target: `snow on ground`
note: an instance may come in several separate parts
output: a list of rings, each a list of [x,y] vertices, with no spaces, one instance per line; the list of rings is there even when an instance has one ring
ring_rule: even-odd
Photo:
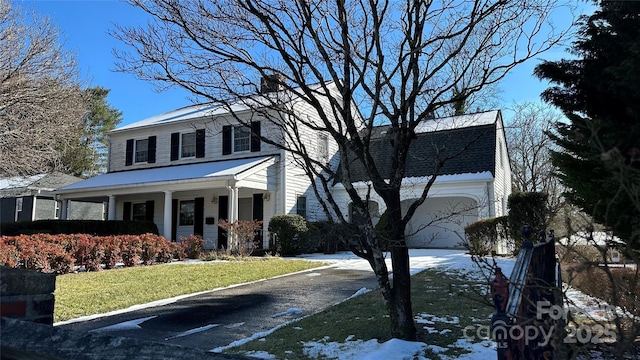
[[[215,327],[219,326],[219,324],[210,324],[208,325],[192,329],[178,334],[164,339],[166,340],[164,341],[177,338],[191,335],[196,333],[203,332]]]
[[[351,336],[343,342],[330,342],[326,339],[315,342],[308,342],[304,344],[306,355],[315,358],[319,357],[331,359],[345,360],[354,358],[374,360],[381,359],[427,359],[422,355],[427,348],[433,353],[438,354],[446,351],[446,348],[418,342],[410,342],[394,339],[379,344],[376,339],[364,341]],[[479,268],[470,256],[459,250],[414,249],[410,251],[410,265],[412,275],[428,268],[436,268],[446,271],[461,274],[470,279],[486,280],[489,273],[486,267]],[[315,254],[299,256],[305,260],[326,262],[337,268],[348,270],[360,270],[371,271],[369,263],[349,252],[342,252],[333,255]],[[488,340],[473,342],[462,338],[450,346],[467,349],[469,353],[455,358],[471,360],[492,358],[496,356],[495,342]],[[575,307],[580,308],[585,314],[602,315],[602,302],[601,302],[569,287],[567,294]],[[221,352],[226,349],[238,346],[253,340],[260,340],[277,330],[302,319],[297,318],[266,331],[254,334],[247,338],[239,340],[225,346],[212,349],[211,352]],[[426,314],[417,314],[416,322],[427,325],[437,322],[455,324],[460,320],[454,315],[442,317]],[[140,328],[139,324],[156,316],[138,319],[94,330],[95,331],[113,331]],[[508,277],[512,270],[515,258],[496,258],[496,265],[502,268],[503,273]],[[162,303],[171,303],[188,295],[134,307],[139,308],[156,306]],[[273,355],[263,352],[250,352],[248,356],[263,359],[276,359]],[[185,336],[206,330],[218,324],[212,324],[201,328],[190,330],[174,337]],[[298,314],[302,311],[297,308],[291,308],[284,312],[272,316],[276,317]],[[349,298],[366,293],[370,289],[362,288]],[[440,359],[451,359],[445,355],[438,355]],[[391,261],[387,258],[387,265],[391,270]]]
[[[153,319],[158,316],[152,316],[148,317],[142,318],[119,323],[112,325],[104,327],[91,330],[91,332],[106,332],[117,331],[132,330],[136,330],[141,329],[140,324],[146,321]]]
[[[280,317],[287,316],[297,315],[302,313],[302,310],[299,308],[289,308],[288,310],[284,312],[278,313],[272,316],[274,318]]]
[[[423,356],[425,348],[436,354],[444,353],[448,348],[417,342],[410,342],[394,339],[381,343],[374,339],[365,341],[350,336],[343,342],[328,341],[329,339],[304,343],[305,354],[312,358],[322,358],[342,360],[355,359],[381,360],[390,359],[428,359]],[[410,265],[412,275],[428,268],[437,268],[449,272],[454,272],[475,280],[486,280],[491,274],[488,270],[489,264],[480,266],[472,260],[471,256],[459,250],[414,249],[410,251]],[[371,270],[368,262],[348,252],[329,255],[319,254],[302,255],[305,260],[327,262],[338,268],[348,270]],[[496,357],[496,346],[494,341],[486,339],[472,342],[468,339],[462,338],[449,346],[465,349],[470,353],[454,357],[455,359],[478,360]],[[602,315],[601,302],[573,289],[568,289],[567,294],[575,307],[572,311],[580,308],[583,313]],[[459,322],[458,316],[449,316],[441,317],[428,314],[416,314],[416,322],[427,325],[437,322],[455,324]],[[495,260],[495,264],[501,268],[504,273],[508,278],[513,269],[515,258],[500,258]],[[275,359],[274,355],[264,352],[252,352],[245,355],[262,359]],[[364,288],[355,293],[352,297],[357,296],[368,291]],[[444,355],[438,355],[438,359],[447,360],[454,358]],[[387,258],[387,266],[391,270],[391,261]],[[266,335],[255,336],[250,339],[259,339]],[[237,345],[230,344],[226,349]]]

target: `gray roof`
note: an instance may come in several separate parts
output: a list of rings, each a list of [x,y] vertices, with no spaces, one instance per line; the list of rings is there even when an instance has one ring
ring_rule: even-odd
[[[46,173],[29,176],[19,176],[3,178],[0,178],[0,196],[4,197],[8,197],[28,195],[34,192],[51,192],[58,188],[82,181],[82,179],[77,177],[58,172],[54,172],[52,173]]]
[[[405,178],[430,176],[434,174],[438,161],[445,161],[438,175],[474,174],[476,173],[489,172],[495,177],[496,122],[490,124],[422,133],[417,134],[410,147],[405,173]],[[375,133],[371,141],[371,153],[384,178],[390,178],[392,146],[386,130],[390,129],[389,125],[374,129]],[[362,163],[351,154],[349,166],[352,182],[365,181],[369,180],[368,175]]]

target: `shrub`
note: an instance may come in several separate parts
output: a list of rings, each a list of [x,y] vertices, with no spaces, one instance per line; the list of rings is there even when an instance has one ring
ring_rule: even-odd
[[[230,234],[229,239],[228,250],[229,254],[243,257],[246,256],[250,256],[253,251],[256,247],[255,240],[257,230],[261,228],[263,221],[250,221],[238,220],[232,223],[230,223],[224,220],[220,220],[218,224],[219,227],[225,230]]]
[[[14,268],[20,266],[20,255],[12,239],[4,237],[0,238],[0,265]]]
[[[180,236],[180,240],[184,245],[185,250],[186,254],[186,257],[193,259],[198,259],[202,254],[204,247],[204,240],[201,236],[192,234],[188,237]]]
[[[465,227],[466,240],[464,244],[470,254],[482,256],[488,255],[496,246],[500,240],[506,241],[508,234],[508,219],[506,215],[502,217],[492,218],[478,221]]]
[[[110,269],[114,268],[117,263],[122,261],[121,252],[122,241],[119,237],[115,236],[102,237],[103,259],[103,263],[106,269]]]
[[[184,248],[182,244],[171,243],[162,237],[152,234],[100,237],[83,234],[65,235],[34,234],[11,237],[0,237],[0,265],[26,268],[43,272],[52,272],[61,274],[73,271],[75,266],[84,266],[87,271],[101,271],[103,263],[106,268],[113,268],[117,262],[122,261],[127,266],[136,266],[144,256],[144,264],[150,264],[155,261],[162,262],[167,262],[176,257],[180,259],[184,259]]]
[[[141,260],[142,248],[142,243],[139,236],[127,235],[129,236],[122,236],[121,247],[120,246],[121,256],[125,267],[131,267],[135,266],[139,264]]]
[[[273,216],[269,222],[268,231],[276,236],[274,243],[270,246],[272,250],[283,256],[293,256],[301,253],[300,246],[300,238],[307,235],[308,229],[306,221],[302,216],[295,214],[282,214]]]
[[[509,210],[508,219],[508,225],[510,236],[514,243],[514,253],[517,254],[523,242],[523,237],[521,233],[521,229],[525,224],[531,226],[533,230],[533,234],[537,234],[541,231],[546,231],[546,226],[549,212],[547,208],[547,202],[548,194],[539,192],[518,192],[510,195],[508,199],[508,206]]]

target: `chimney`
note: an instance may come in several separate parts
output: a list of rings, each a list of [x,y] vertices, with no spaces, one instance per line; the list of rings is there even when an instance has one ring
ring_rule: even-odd
[[[263,94],[279,91],[283,89],[283,86],[286,80],[283,74],[277,73],[266,75],[261,78],[260,89],[260,93]]]

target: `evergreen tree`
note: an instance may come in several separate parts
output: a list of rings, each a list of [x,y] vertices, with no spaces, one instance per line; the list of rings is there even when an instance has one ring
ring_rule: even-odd
[[[107,100],[107,96],[110,90],[98,86],[85,89],[84,93],[86,101],[87,112],[82,121],[83,126],[82,134],[77,140],[70,144],[66,144],[63,157],[64,170],[69,174],[82,177],[89,177],[105,172],[107,163],[108,140],[106,134],[109,131],[114,129],[122,120],[122,113],[118,110],[110,106]]]
[[[558,175],[567,188],[566,198],[592,216],[595,221],[604,225],[625,241],[630,248],[636,249],[640,248],[640,70],[640,1],[601,1],[599,9],[592,15],[581,19],[579,37],[573,44],[572,53],[577,58],[541,63],[534,72],[539,78],[551,81],[554,85],[542,93],[543,99],[560,108],[569,119],[569,123],[558,122],[556,126],[557,134],[548,134],[561,148],[557,151],[552,151],[552,161],[558,169]]]

